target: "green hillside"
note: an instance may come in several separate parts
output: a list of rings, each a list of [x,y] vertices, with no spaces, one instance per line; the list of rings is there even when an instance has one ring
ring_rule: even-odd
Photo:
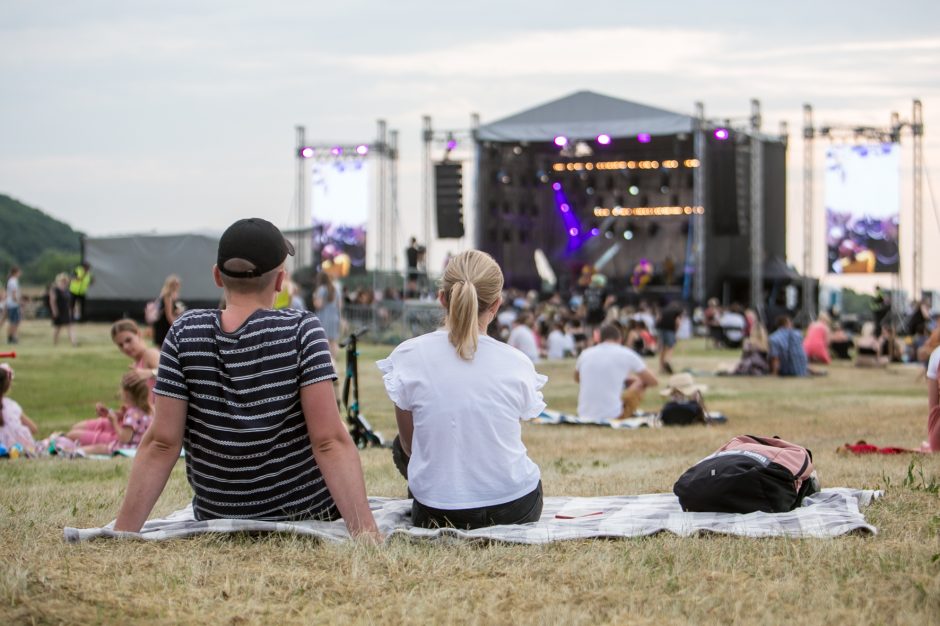
[[[53,218],[41,211],[0,193],[0,276],[5,277],[11,265],[18,264],[23,268],[23,282],[29,284],[47,284],[58,272],[71,270],[80,258],[80,234],[68,225]]]

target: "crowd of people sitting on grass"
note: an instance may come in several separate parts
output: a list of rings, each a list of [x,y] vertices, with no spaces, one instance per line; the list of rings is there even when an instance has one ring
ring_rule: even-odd
[[[114,531],[140,531],[184,449],[195,519],[343,520],[351,536],[382,539],[368,504],[359,454],[337,409],[333,382],[337,377],[327,331],[314,313],[273,306],[288,277],[283,264],[294,248],[271,223],[255,218],[237,221],[221,236],[213,279],[224,292],[225,308],[185,311],[170,326],[159,355],[145,344],[135,323],[123,319],[112,326],[112,341],[132,361],[121,379],[122,405],[114,409],[98,404],[95,418],[79,422],[58,438],[86,454],[138,448]],[[558,293],[544,300],[504,290],[502,271],[489,255],[472,249],[456,255],[446,267],[438,297],[446,315],[441,329],[402,342],[378,366],[399,427],[394,450],[412,497],[412,524],[425,527],[453,526],[466,529],[538,521],[543,505],[541,474],[522,442],[521,421],[538,417],[546,408],[541,390],[548,380],[533,365],[545,353],[577,355],[573,373],[579,385],[578,413],[602,421],[631,416],[644,392],[660,382],[629,343],[655,341],[660,371],[671,373],[670,353],[679,335],[691,335],[691,321],[680,305],[620,307],[616,297],[602,292],[603,281],[593,277],[588,289],[565,302]],[[759,319],[734,306],[723,312],[714,304],[699,319],[719,321],[722,337],[705,332],[708,341],[725,340],[766,359],[769,374],[807,375],[808,353],[827,343],[826,326],[803,335],[782,315],[768,334]],[[7,365],[0,367],[0,441],[12,436],[35,447],[36,426],[9,396],[14,371]],[[940,449],[940,412],[937,379],[940,349],[933,349],[928,361],[929,448]],[[663,394],[671,403],[701,396],[704,389],[685,372],[670,377]],[[331,298],[327,287],[318,298]]]

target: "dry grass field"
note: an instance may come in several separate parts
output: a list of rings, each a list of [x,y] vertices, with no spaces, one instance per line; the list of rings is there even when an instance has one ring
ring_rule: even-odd
[[[824,378],[801,380],[699,378],[710,386],[709,407],[729,415],[724,426],[622,431],[588,427],[526,425],[523,436],[533,458],[541,466],[546,495],[635,494],[668,491],[684,469],[738,433],[778,435],[813,449],[822,485],[885,489],[885,497],[867,509],[866,516],[881,532],[876,536],[845,536],[831,540],[751,539],[711,536],[684,539],[665,534],[637,540],[573,542],[542,546],[435,544],[395,540],[384,546],[325,545],[309,539],[283,536],[208,536],[162,543],[100,541],[68,546],[62,540],[63,526],[98,526],[114,518],[131,461],[0,460],[0,619],[5,623],[320,623],[777,624],[939,624],[940,616],[940,455],[849,457],[834,452],[839,445],[861,439],[883,445],[917,446],[925,436],[926,392],[915,368],[897,366],[885,371],[862,371],[839,363]],[[37,321],[24,326],[13,396],[38,423],[44,434],[91,415],[94,401],[114,402],[125,358],[109,343],[106,326],[81,326],[81,347],[52,347],[50,327]],[[379,430],[394,435],[394,417],[373,363],[391,348],[365,345],[361,359],[363,411]],[[369,494],[404,497],[406,486],[395,470],[388,450],[362,451]],[[550,379],[544,393],[551,408],[574,411],[577,393],[570,360],[538,366]],[[681,344],[675,365],[705,373],[737,355],[704,350],[700,340]],[[163,514],[181,507],[191,497],[180,462],[154,513]],[[644,408],[657,408],[657,396],[647,396]]]

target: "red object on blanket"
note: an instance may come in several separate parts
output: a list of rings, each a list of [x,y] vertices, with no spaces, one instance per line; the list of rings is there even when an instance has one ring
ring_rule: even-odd
[[[842,449],[848,452],[859,455],[868,454],[883,454],[888,455],[892,454],[915,453],[922,452],[918,450],[899,447],[879,447],[868,443],[864,441],[859,441],[855,444],[844,444]]]

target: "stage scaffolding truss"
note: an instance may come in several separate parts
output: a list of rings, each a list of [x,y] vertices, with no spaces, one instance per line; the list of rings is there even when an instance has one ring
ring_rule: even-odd
[[[308,206],[308,182],[309,172],[306,163],[310,160],[335,162],[353,159],[375,158],[377,164],[375,202],[375,232],[368,235],[374,250],[374,276],[399,272],[397,246],[399,222],[398,203],[398,130],[388,130],[385,120],[378,120],[376,139],[365,142],[307,143],[305,126],[296,126],[296,145],[295,154],[297,170],[296,191],[296,220],[301,231],[310,232],[306,227],[309,223],[316,208]],[[295,266],[301,267],[318,264],[318,251],[312,249],[308,242],[300,242],[296,251]],[[309,252],[314,253],[311,259],[306,258]]]
[[[903,120],[898,112],[892,112],[889,126],[877,127],[859,124],[830,124],[814,127],[813,108],[809,103],[803,106],[803,248],[804,299],[801,314],[807,322],[812,321],[816,315],[812,281],[813,253],[812,230],[814,205],[814,154],[816,138],[827,139],[866,140],[875,142],[900,144],[903,136],[908,131],[912,139],[912,194],[911,198],[913,215],[912,226],[913,237],[912,254],[912,297],[919,298],[922,291],[923,251],[922,219],[923,211],[923,139],[924,131],[922,105],[921,100],[915,99],[912,103],[912,114],[909,120]],[[899,276],[895,272],[894,280],[899,283]]]

